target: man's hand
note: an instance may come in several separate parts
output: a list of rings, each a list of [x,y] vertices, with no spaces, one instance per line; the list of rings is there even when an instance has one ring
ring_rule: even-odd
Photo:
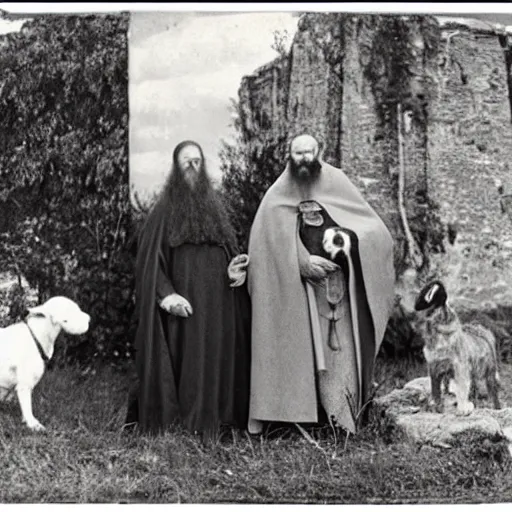
[[[235,287],[243,285],[245,281],[247,273],[247,267],[249,263],[249,258],[247,254],[240,254],[233,258],[229,264],[228,269],[228,276],[232,282],[230,285],[231,287]]]
[[[193,311],[191,306],[189,302],[183,297],[177,293],[173,293],[165,297],[160,303],[160,307],[169,313],[178,316],[187,318],[192,315]]]
[[[340,269],[339,265],[323,257],[315,255],[310,255],[308,263],[301,265],[300,272],[302,277],[315,283],[320,282],[324,279],[331,273]]]

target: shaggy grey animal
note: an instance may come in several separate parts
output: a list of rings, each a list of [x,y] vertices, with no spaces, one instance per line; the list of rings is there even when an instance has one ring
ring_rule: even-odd
[[[447,293],[442,281],[433,281],[425,286],[419,293],[415,303],[415,309],[423,319],[422,328],[425,345],[423,350],[430,374],[433,404],[437,412],[442,412],[443,408],[441,397],[441,384],[444,379],[445,387],[450,379],[454,380],[458,415],[468,415],[473,411],[476,394],[478,388],[477,383],[481,380],[485,381],[490,396],[496,409],[502,408],[498,397],[499,387],[499,375],[496,339],[492,332],[479,324],[473,323],[462,324],[453,308],[447,303]]]

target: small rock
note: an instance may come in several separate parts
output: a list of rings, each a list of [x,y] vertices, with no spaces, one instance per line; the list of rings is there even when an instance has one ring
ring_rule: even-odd
[[[385,421],[384,425],[393,425],[393,434],[398,439],[405,438],[415,443],[445,448],[449,447],[458,436],[468,431],[477,431],[491,438],[498,434],[510,439],[512,451],[512,407],[499,410],[487,408],[476,408],[469,416],[457,416],[453,380],[450,384],[448,394],[443,394],[444,412],[438,413],[429,411],[427,406],[431,398],[429,376],[417,378],[409,382],[401,389],[396,389],[384,396],[374,400],[373,414],[376,422]]]

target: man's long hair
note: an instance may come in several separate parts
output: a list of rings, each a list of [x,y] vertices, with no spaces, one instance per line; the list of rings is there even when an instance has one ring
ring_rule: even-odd
[[[172,168],[159,199],[165,203],[165,210],[168,216],[168,239],[171,246],[176,247],[185,243],[200,244],[209,243],[227,246],[232,253],[237,253],[237,245],[235,232],[231,224],[227,209],[221,197],[213,187],[207,174],[202,148],[196,143],[192,141],[183,141],[174,149],[173,156]],[[178,162],[178,158],[182,149],[191,145],[197,147],[201,155],[202,162],[194,185],[190,185],[186,180]]]

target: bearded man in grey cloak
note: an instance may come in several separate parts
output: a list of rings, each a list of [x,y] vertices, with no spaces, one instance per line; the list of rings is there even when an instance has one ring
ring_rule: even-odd
[[[393,306],[395,274],[393,263],[393,240],[384,223],[341,169],[336,168],[319,159],[318,142],[312,136],[302,135],[293,140],[290,146],[290,157],[285,170],[265,194],[257,212],[250,232],[249,249],[248,287],[252,304],[251,384],[248,428],[251,433],[261,433],[262,422],[318,423],[323,416],[333,425],[354,433],[358,427],[372,386],[374,365]]]

